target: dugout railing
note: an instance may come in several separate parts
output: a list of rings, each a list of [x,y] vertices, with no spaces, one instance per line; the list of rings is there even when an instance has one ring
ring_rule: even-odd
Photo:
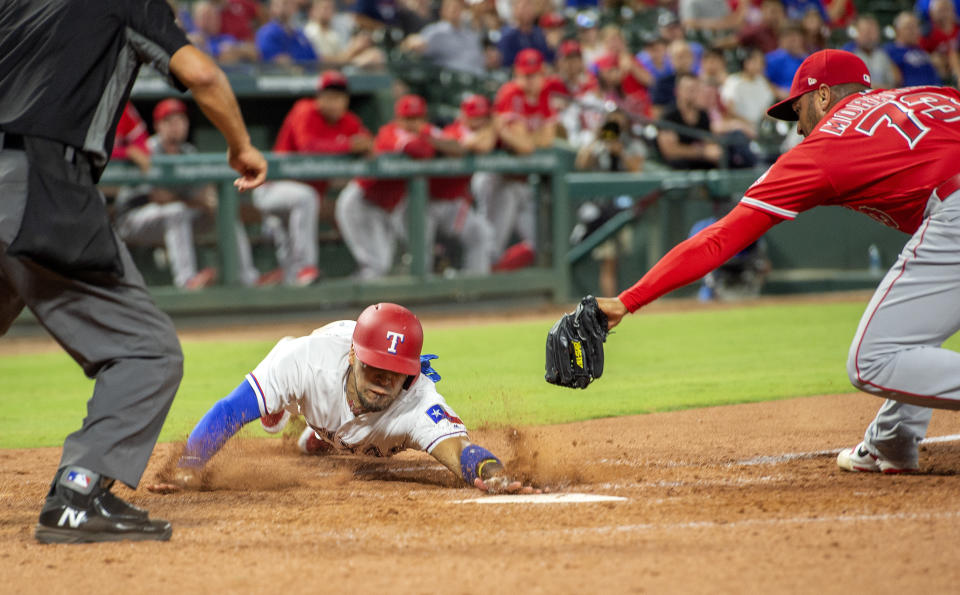
[[[181,156],[156,155],[147,174],[122,162],[109,165],[100,183],[106,186],[147,183],[154,185],[216,183],[220,189],[216,229],[222,284],[199,292],[186,292],[167,287],[150,288],[162,309],[183,313],[218,313],[270,309],[312,309],[335,305],[360,304],[381,300],[408,302],[462,300],[539,294],[561,303],[570,299],[570,270],[583,246],[570,247],[569,236],[576,206],[586,200],[622,195],[643,196],[657,189],[666,190],[641,218],[649,261],[657,259],[673,244],[677,235],[674,229],[687,202],[687,192],[671,192],[701,186],[717,196],[741,192],[761,173],[756,170],[669,171],[632,174],[572,173],[572,153],[562,149],[551,149],[524,156],[497,154],[416,161],[399,156],[384,156],[367,160],[320,156],[267,154],[271,180],[345,179],[359,176],[409,179],[407,209],[409,273],[364,283],[352,278],[329,278],[307,288],[246,289],[239,286],[234,224],[241,199],[231,182],[237,177],[226,163],[222,153]],[[529,175],[532,183],[544,191],[537,193],[541,220],[538,231],[538,261],[531,268],[482,276],[457,275],[450,277],[432,274],[426,267],[425,219],[427,204],[427,177],[470,175],[476,171]],[[613,229],[598,235],[592,241],[617,230]]]

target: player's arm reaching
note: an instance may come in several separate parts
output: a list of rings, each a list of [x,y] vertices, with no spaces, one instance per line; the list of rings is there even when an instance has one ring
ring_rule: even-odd
[[[679,244],[669,252],[633,286],[614,298],[598,298],[599,307],[607,316],[609,329],[615,327],[627,313],[632,313],[668,292],[700,279],[761,237],[776,224],[783,220],[775,215],[740,204],[726,216],[691,238]]]
[[[446,439],[437,444],[430,453],[436,459],[468,484],[488,493],[539,493],[540,491],[511,478],[499,458],[483,447],[472,443],[465,437],[460,436]]]

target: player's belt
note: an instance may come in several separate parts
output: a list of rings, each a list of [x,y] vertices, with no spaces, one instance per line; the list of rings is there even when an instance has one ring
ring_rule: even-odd
[[[959,190],[960,190],[960,174],[956,174],[939,185],[934,191],[934,195],[941,201],[945,200],[948,197]]]

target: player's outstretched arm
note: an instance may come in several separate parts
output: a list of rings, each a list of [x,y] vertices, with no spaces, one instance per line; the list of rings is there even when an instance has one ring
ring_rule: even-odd
[[[542,491],[511,478],[501,461],[487,449],[472,443],[465,437],[454,437],[441,441],[430,454],[467,483],[486,493],[520,493],[524,494],[537,493]]]
[[[184,451],[169,481],[145,486],[149,491],[160,493],[170,493],[185,489],[198,489],[203,467],[243,425],[259,418],[261,414],[256,394],[245,379],[234,391],[219,401],[204,415],[191,432]]]

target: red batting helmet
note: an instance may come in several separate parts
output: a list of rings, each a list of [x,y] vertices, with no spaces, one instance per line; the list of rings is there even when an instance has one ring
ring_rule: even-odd
[[[420,375],[420,357],[423,340],[423,331],[419,320],[412,312],[400,305],[389,303],[379,303],[366,308],[358,318],[353,335],[353,348],[356,356],[363,364],[411,376]]]

